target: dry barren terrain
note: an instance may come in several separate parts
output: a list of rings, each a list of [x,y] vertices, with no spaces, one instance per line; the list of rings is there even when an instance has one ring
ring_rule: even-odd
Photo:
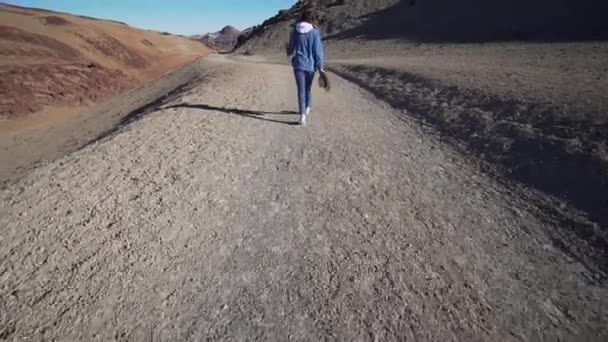
[[[605,340],[607,333],[605,273],[594,259],[568,252],[571,240],[555,238],[562,225],[544,216],[544,198],[501,183],[403,111],[397,110],[355,85],[335,76],[331,94],[316,92],[315,112],[306,130],[293,125],[294,89],[290,67],[274,64],[244,63],[215,58],[190,66],[199,76],[174,94],[125,116],[124,126],[76,152],[36,168],[8,186],[0,193],[0,278],[0,336],[7,340],[145,340],[153,336],[161,340],[495,340]],[[121,112],[123,101],[113,111]]]
[[[315,88],[312,116],[306,129],[297,125],[294,75],[282,53],[290,25],[310,2],[305,0],[245,33],[234,55],[211,55],[115,98],[92,110],[66,116],[52,126],[34,125],[19,134],[0,134],[0,340],[15,341],[241,341],[604,341],[608,340],[608,132],[608,45],[603,39],[606,26],[597,13],[605,5],[591,1],[554,1],[552,8],[518,0],[505,7],[496,1],[318,0],[332,86],[331,93]],[[23,37],[19,31],[3,29],[6,37]],[[29,35],[28,42],[48,42],[45,37]],[[72,50],[54,49],[58,53],[67,59]],[[135,56],[111,53],[125,62]],[[71,75],[68,69],[59,69],[56,75]]]

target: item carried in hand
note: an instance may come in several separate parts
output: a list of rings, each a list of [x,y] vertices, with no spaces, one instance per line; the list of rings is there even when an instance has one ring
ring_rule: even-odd
[[[331,87],[330,81],[325,71],[321,71],[319,75],[319,80],[318,78],[319,86],[327,91],[330,91]]]

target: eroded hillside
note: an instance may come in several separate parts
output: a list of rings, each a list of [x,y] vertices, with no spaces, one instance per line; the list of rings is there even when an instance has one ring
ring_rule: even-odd
[[[47,11],[0,5],[0,94],[0,119],[11,119],[24,117],[35,113],[72,112],[83,109],[140,84],[157,78],[169,71],[192,61],[208,53],[209,49],[202,44],[180,37],[164,35],[131,27],[118,22],[100,20]]]

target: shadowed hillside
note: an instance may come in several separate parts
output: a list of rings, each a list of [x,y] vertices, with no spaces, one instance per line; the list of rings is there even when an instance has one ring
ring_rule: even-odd
[[[522,41],[571,41],[605,39],[608,32],[608,23],[605,19],[605,15],[608,11],[608,6],[606,2],[592,0],[574,1],[565,0],[537,1],[516,0],[510,1],[468,0],[457,1],[445,0],[403,0],[393,6],[365,17],[364,23],[351,29],[335,34],[332,38],[343,38],[364,37],[372,39],[403,39],[424,42],[481,42],[513,40]]]
[[[507,1],[489,0],[404,0],[366,1],[362,0],[320,1],[301,1],[289,10],[281,11],[274,17],[256,27],[248,34],[241,37],[239,43],[239,51],[268,52],[280,51],[289,32],[289,28],[296,20],[305,8],[316,8],[320,27],[328,40],[339,40],[353,38],[376,39],[401,39],[414,42],[482,42],[505,41],[562,41],[605,40],[608,35],[608,21],[604,20],[608,9],[608,3],[595,0],[585,0],[579,1],[557,0],[528,1],[522,0]]]

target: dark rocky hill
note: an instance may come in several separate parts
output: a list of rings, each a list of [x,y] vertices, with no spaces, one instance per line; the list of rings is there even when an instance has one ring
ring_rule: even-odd
[[[504,1],[500,0],[380,0],[376,1],[360,0],[308,0],[299,2],[290,9],[281,11],[276,15],[241,36],[237,45],[238,51],[258,53],[281,51],[292,25],[305,9],[314,8],[318,18],[318,23],[327,40],[362,39],[398,39],[416,42],[483,42],[506,41],[562,41],[605,40],[608,36],[608,21],[604,18],[608,10],[608,2],[595,0],[539,0],[535,1],[521,0]]]
[[[229,52],[233,50],[236,45],[239,36],[241,32],[234,27],[230,26],[226,26],[221,30],[217,32],[211,33],[206,34],[202,36],[196,36],[192,38],[198,40],[199,40],[209,47],[217,51],[222,52]]]

